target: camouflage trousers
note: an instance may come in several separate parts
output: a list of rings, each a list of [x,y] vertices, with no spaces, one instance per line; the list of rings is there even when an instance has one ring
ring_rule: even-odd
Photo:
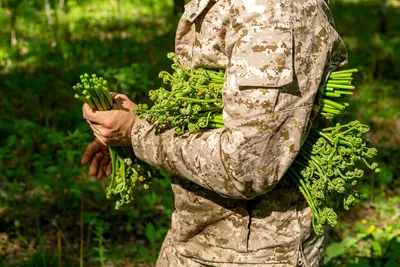
[[[199,262],[197,259],[189,258],[182,255],[175,250],[173,245],[168,234],[167,235],[161,249],[157,260],[156,267],[268,267],[282,267],[288,265],[283,264],[275,265],[277,264],[272,265],[268,264],[246,264],[224,263],[205,262],[203,261]],[[297,267],[312,267],[304,261],[298,262]]]

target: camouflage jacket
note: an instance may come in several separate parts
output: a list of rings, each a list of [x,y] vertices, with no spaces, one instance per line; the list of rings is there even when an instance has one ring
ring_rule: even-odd
[[[167,240],[181,256],[192,259],[208,266],[220,266],[227,263],[261,266],[295,266],[301,257],[305,266],[317,266],[323,254],[323,238],[314,235],[311,225],[311,213],[300,193],[285,174],[301,147],[311,126],[312,117],[317,110],[322,86],[330,70],[347,64],[347,54],[343,43],[335,29],[328,5],[324,0],[195,0],[186,5],[184,14],[179,23],[176,36],[176,52],[185,66],[196,67],[226,68],[223,92],[225,128],[178,136],[173,129],[160,134],[157,127],[137,118],[132,131],[132,144],[137,157],[176,176],[171,182],[175,197],[175,209],[172,216],[172,223]],[[163,263],[160,259],[158,266],[173,266]]]

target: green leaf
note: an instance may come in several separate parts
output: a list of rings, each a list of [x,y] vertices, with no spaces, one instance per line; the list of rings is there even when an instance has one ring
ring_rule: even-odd
[[[334,258],[340,256],[344,254],[346,250],[346,246],[342,243],[344,242],[337,243],[339,242],[335,242],[330,245],[329,245],[325,251],[325,255],[324,262],[326,264],[332,260]]]
[[[83,212],[83,223],[86,224],[97,224],[95,223],[99,220],[100,214],[97,212]]]
[[[366,237],[369,234],[361,233],[354,238],[355,237],[349,237],[340,242],[335,242],[328,246],[325,252],[325,257],[324,262],[325,264],[332,260],[334,258],[342,255],[345,254],[346,250],[351,247],[358,243],[358,241]]]
[[[396,203],[400,203],[400,196],[396,196],[392,198],[392,202]]]
[[[152,245],[154,244],[157,238],[156,233],[156,231],[154,225],[152,223],[148,223],[146,226],[146,236],[149,241]]]
[[[5,143],[5,147],[9,148],[13,146],[13,145],[17,143],[17,137],[16,135],[12,135],[8,138],[7,139]]]

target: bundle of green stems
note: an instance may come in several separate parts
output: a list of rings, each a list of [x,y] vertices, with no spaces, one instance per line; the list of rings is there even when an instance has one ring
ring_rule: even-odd
[[[364,171],[357,167],[360,162],[377,173],[381,172],[376,163],[369,164],[368,160],[376,156],[377,152],[371,145],[365,134],[369,131],[369,127],[357,121],[353,121],[347,124],[320,129],[313,128],[296,158],[290,167],[287,174],[295,183],[310,206],[313,216],[312,220],[314,231],[320,235],[323,231],[323,227],[326,223],[334,227],[337,223],[337,215],[335,211],[339,207],[338,202],[347,210],[354,206],[356,199],[363,197],[354,189],[358,181],[364,176]],[[173,61],[172,68],[175,71],[171,74],[164,71],[160,73],[160,77],[168,87],[150,91],[149,96],[153,104],[150,108],[147,104],[139,104],[136,113],[141,118],[153,123],[157,122],[161,126],[168,128],[174,128],[179,135],[188,132],[195,132],[212,128],[224,128],[224,122],[222,116],[222,89],[224,81],[224,70],[206,69],[202,68],[192,69],[183,67],[174,53],[169,53],[168,57]],[[319,115],[328,120],[339,114],[349,105],[346,101],[346,97],[352,94],[355,88],[351,83],[353,79],[352,74],[358,71],[356,68],[341,71],[331,72],[323,90]],[[329,201],[332,199],[340,199],[340,202]]]
[[[160,177],[159,172],[146,163],[136,158],[131,147],[116,146],[114,147],[109,147],[110,156],[112,164],[112,171],[111,180],[106,190],[106,196],[110,199],[114,195],[119,196],[115,208],[118,209],[134,200],[136,189],[141,188],[148,189],[153,177]],[[73,88],[76,93],[74,97],[89,105],[92,109],[102,111],[112,110],[114,104],[109,89],[107,81],[100,77],[98,77],[94,74],[90,75],[84,74],[80,76],[81,83],[76,84]]]

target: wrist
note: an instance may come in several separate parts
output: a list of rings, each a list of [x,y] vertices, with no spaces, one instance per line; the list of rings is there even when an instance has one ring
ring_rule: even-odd
[[[142,126],[143,122],[144,121],[137,116],[136,117],[134,123],[131,129],[131,136],[130,134],[131,146],[132,146],[134,151],[135,151],[135,146],[136,146],[138,142],[139,136],[138,134]]]
[[[127,127],[126,130],[125,134],[126,138],[126,142],[124,142],[124,146],[131,146],[132,142],[132,131],[137,118],[137,115],[130,113],[132,114],[129,119],[129,120],[126,124]]]

